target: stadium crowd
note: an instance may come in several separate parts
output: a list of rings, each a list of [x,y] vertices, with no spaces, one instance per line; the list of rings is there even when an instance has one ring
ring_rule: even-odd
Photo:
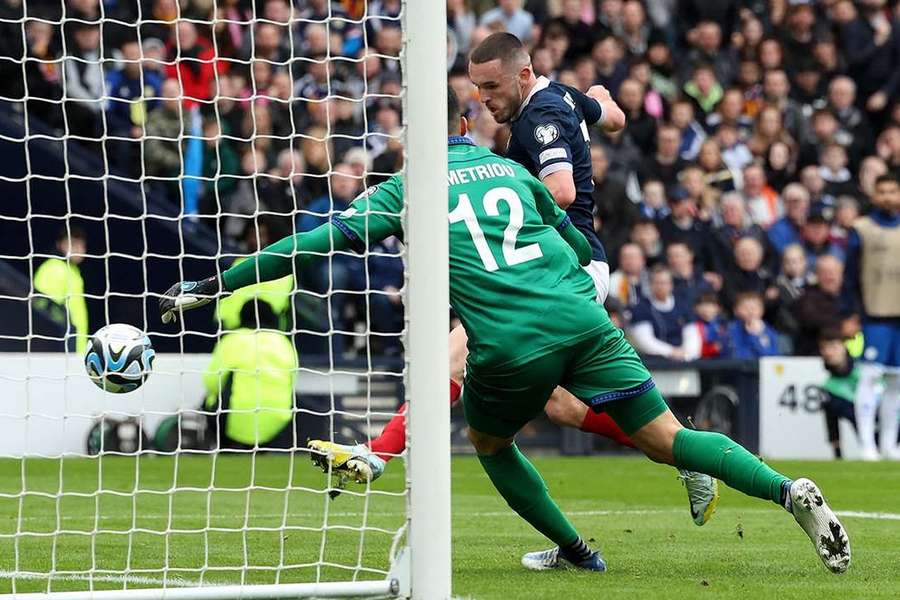
[[[900,5],[884,0],[500,0],[448,0],[449,82],[465,107],[475,141],[502,154],[508,134],[480,104],[466,71],[468,50],[493,31],[510,30],[529,45],[536,73],[583,90],[598,83],[608,88],[627,115],[628,126],[618,135],[591,131],[596,225],[613,268],[609,305],[641,352],[681,360],[722,356],[746,358],[777,354],[817,354],[819,335],[841,328],[840,293],[848,227],[869,209],[876,177],[900,169]],[[106,152],[117,175],[139,180],[189,213],[214,216],[223,237],[248,252],[295,230],[308,230],[347,206],[358,193],[401,167],[400,0],[217,0],[29,0],[2,0],[0,15],[0,96],[27,105],[29,116],[76,138],[83,152]],[[402,267],[394,240],[365,260],[338,255],[298,283],[313,292],[381,290],[360,310],[358,292],[332,304],[333,328],[350,331],[368,319],[374,330],[392,334],[402,328]]]

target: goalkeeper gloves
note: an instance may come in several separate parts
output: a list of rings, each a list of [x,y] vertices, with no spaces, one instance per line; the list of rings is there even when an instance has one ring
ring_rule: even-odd
[[[221,292],[221,283],[216,275],[200,281],[184,281],[177,283],[167,290],[159,302],[159,307],[163,323],[174,323],[177,319],[177,313],[182,311],[196,308],[206,305],[218,296]]]

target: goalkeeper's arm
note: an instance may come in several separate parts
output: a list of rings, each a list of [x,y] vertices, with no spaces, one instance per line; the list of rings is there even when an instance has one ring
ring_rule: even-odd
[[[294,272],[298,273],[314,261],[334,251],[351,249],[352,242],[340,229],[329,222],[310,231],[289,236],[265,248],[256,255],[223,272],[221,278],[216,275],[200,281],[183,281],[172,286],[158,302],[163,323],[175,322],[178,312],[203,306],[224,293],[229,293],[256,283],[278,279]]]
[[[544,223],[555,228],[560,235],[575,252],[581,267],[590,264],[592,255],[592,248],[584,235],[572,223],[566,212],[561,209],[543,183],[529,175],[523,179],[530,188],[534,196],[536,208]]]

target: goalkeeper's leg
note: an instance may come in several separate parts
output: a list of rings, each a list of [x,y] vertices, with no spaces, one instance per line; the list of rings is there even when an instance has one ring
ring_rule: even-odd
[[[832,572],[843,573],[849,565],[850,557],[849,540],[845,530],[815,484],[808,479],[792,480],[768,466],[763,461],[740,445],[721,433],[691,430],[683,427],[668,408],[657,389],[653,388],[630,399],[611,401],[603,407],[651,460],[710,475],[745,494],[772,501],[790,512],[810,538],[821,560]]]
[[[535,570],[575,567],[601,572],[607,568],[601,556],[590,549],[550,496],[547,487],[538,472],[514,444],[513,437],[522,427],[542,412],[548,397],[565,372],[569,353],[563,349],[507,372],[477,372],[474,367],[466,374],[466,385],[462,400],[467,422],[469,438],[476,450],[480,463],[494,486],[511,508],[537,530],[555,543],[556,547],[548,551],[528,554],[522,559],[523,566]]]
[[[583,431],[610,438],[622,445],[634,448],[635,444],[607,413],[590,410],[582,401],[561,387],[557,387],[544,409],[548,418],[557,425],[578,428]],[[715,511],[719,497],[717,480],[705,474],[679,468],[679,478],[684,484],[689,500],[689,510],[695,525],[702,526],[710,520]]]

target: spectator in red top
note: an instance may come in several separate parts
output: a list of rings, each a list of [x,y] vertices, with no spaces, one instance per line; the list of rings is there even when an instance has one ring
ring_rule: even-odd
[[[187,20],[178,23],[175,35],[169,44],[169,57],[176,62],[167,67],[167,77],[181,79],[185,107],[192,107],[203,101],[211,100],[216,72],[225,73],[227,69],[225,63],[216,60],[216,54],[211,44],[198,35],[195,25]]]

